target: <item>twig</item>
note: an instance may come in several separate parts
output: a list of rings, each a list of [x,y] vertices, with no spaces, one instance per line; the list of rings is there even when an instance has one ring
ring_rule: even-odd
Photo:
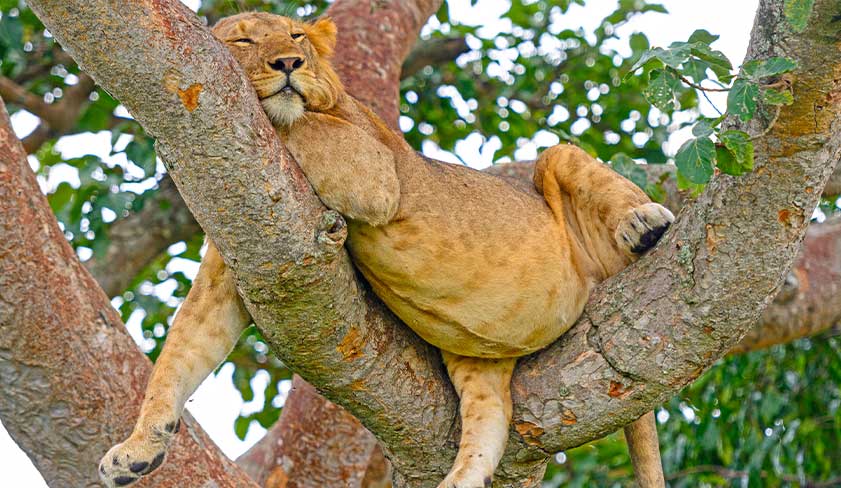
[[[679,75],[681,81],[693,88],[700,90],[704,92],[727,92],[731,90],[728,88],[712,88],[704,87],[699,84],[693,82],[684,76],[683,75]]]

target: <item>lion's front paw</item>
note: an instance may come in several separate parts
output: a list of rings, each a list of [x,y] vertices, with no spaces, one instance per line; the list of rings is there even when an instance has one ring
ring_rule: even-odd
[[[615,232],[615,238],[620,247],[632,254],[641,254],[652,248],[659,240],[674,220],[674,215],[667,209],[658,203],[647,203],[628,211],[622,218]]]
[[[161,428],[154,428],[143,434],[135,433],[124,442],[116,445],[109,450],[100,462],[99,468],[100,477],[108,487],[121,487],[130,485],[159,467],[164,461],[169,442],[180,426],[180,421],[167,423]]]

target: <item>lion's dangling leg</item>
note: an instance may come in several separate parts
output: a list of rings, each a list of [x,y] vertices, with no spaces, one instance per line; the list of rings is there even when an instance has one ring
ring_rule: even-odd
[[[237,293],[232,271],[227,268],[213,243],[208,240],[208,247],[197,276],[168,333],[165,345],[154,367],[134,431],[128,439],[110,449],[99,465],[100,476],[108,487],[130,485],[159,467],[164,460],[168,446],[178,431],[182,411],[185,403],[202,381],[222,362],[232,349],[244,328],[250,323],[250,317]]]
[[[625,435],[637,483],[640,488],[660,488],[665,486],[657,434],[655,415],[653,411],[644,415],[624,428]]]
[[[442,355],[450,377],[460,399],[460,414],[462,425],[462,430],[458,453],[451,471],[438,488],[481,488],[490,486],[494,471],[502,456],[507,442],[512,410],[510,387],[510,382],[516,359],[485,359],[464,357],[442,351]]]

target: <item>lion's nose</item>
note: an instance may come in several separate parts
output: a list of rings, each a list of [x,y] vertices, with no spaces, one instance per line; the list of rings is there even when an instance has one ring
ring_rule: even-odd
[[[289,74],[303,65],[304,61],[302,57],[281,57],[273,60],[268,63],[271,68],[276,71],[280,71],[288,75]]]

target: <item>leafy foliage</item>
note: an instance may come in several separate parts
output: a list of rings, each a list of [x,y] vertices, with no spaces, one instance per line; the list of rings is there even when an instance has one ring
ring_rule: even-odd
[[[840,338],[825,335],[749,354],[726,357],[657,412],[664,467],[670,485],[677,488],[704,486],[809,486],[810,482],[840,480],[834,457],[841,442],[841,393],[837,386],[841,380]],[[556,458],[548,470],[544,487],[632,486],[633,473],[624,451],[625,445],[621,435],[617,433],[594,443],[571,450]]]
[[[688,186],[706,184],[712,176],[716,167],[724,173],[737,176],[751,170],[753,166],[753,144],[744,132],[732,131],[721,133],[720,126],[728,113],[745,122],[754,118],[761,103],[771,107],[791,104],[794,100],[786,82],[781,76],[796,69],[795,61],[777,56],[766,60],[753,60],[744,64],[739,73],[734,73],[731,63],[724,54],[709,46],[720,37],[698,29],[684,42],[674,42],[667,48],[655,48],[647,50],[634,65],[625,79],[632,78],[634,72],[640,69],[648,72],[649,83],[644,93],[651,104],[666,112],[672,112],[678,108],[677,95],[688,86],[703,91],[728,91],[727,111],[715,120],[699,120],[693,130],[694,138],[685,142],[676,153],[675,160],[679,174],[679,182],[689,182]],[[704,87],[703,81],[713,82],[716,87]],[[776,117],[770,117],[771,125]]]
[[[446,3],[421,34],[423,39],[465,36],[471,49],[452,62],[427,67],[401,82],[401,123],[407,139],[416,149],[451,152],[451,160],[468,153],[487,163],[534,157],[538,148],[570,140],[606,162],[657,199],[663,190],[648,181],[639,161],[660,165],[671,160],[663,148],[671,133],[693,123],[692,136],[674,155],[679,186],[698,192],[716,170],[734,176],[753,170],[753,145],[747,133],[721,128],[723,116],[715,119],[697,118],[698,88],[728,90],[727,112],[745,120],[793,101],[784,76],[795,67],[789,59],[777,58],[746,63],[738,73],[723,54],[711,47],[718,37],[703,30],[665,48],[651,47],[646,34],[636,32],[629,37],[630,54],[616,51],[617,31],[632,16],[664,13],[663,6],[640,0],[622,0],[592,33],[559,27],[558,19],[570,10],[585,5],[585,0],[514,0],[500,15],[501,33],[454,20]],[[790,478],[823,480],[841,475],[841,468],[830,461],[841,442],[839,339],[825,336],[766,351],[727,358],[662,408],[661,436],[665,465],[674,486],[716,486],[739,483],[749,486],[795,485]],[[32,164],[69,241],[83,258],[103,256],[109,245],[108,231],[114,223],[148,205],[165,170],[156,160],[152,141],[105,91],[94,89],[69,134],[104,132],[111,147],[107,154],[64,157],[60,140],[49,140],[33,155]],[[0,73],[51,104],[60,102],[81,76],[78,66],[64,53],[28,8],[19,0],[0,0]],[[200,256],[201,235],[173,246],[141,272],[113,302],[128,323],[140,323],[142,347],[153,360],[157,357],[175,310],[185,297]],[[282,383],[290,377],[289,369],[268,354],[266,343],[252,326],[227,360],[235,366],[233,381],[245,402],[256,398],[254,377],[268,374],[263,403],[237,419],[233,429],[242,439],[255,422],[268,428],[278,417],[282,403]],[[564,462],[550,465],[546,486],[593,486],[630,485],[631,469],[622,436],[615,435],[563,454]],[[263,10],[311,18],[323,12],[329,1],[293,2],[256,0],[204,0],[199,13],[210,23],[242,10]],[[811,0],[787,0],[786,15],[795,30],[803,28],[811,10]],[[747,473],[742,479],[723,478],[720,469],[688,474],[687,468],[706,465]],[[12,114],[22,109],[9,103]]]

